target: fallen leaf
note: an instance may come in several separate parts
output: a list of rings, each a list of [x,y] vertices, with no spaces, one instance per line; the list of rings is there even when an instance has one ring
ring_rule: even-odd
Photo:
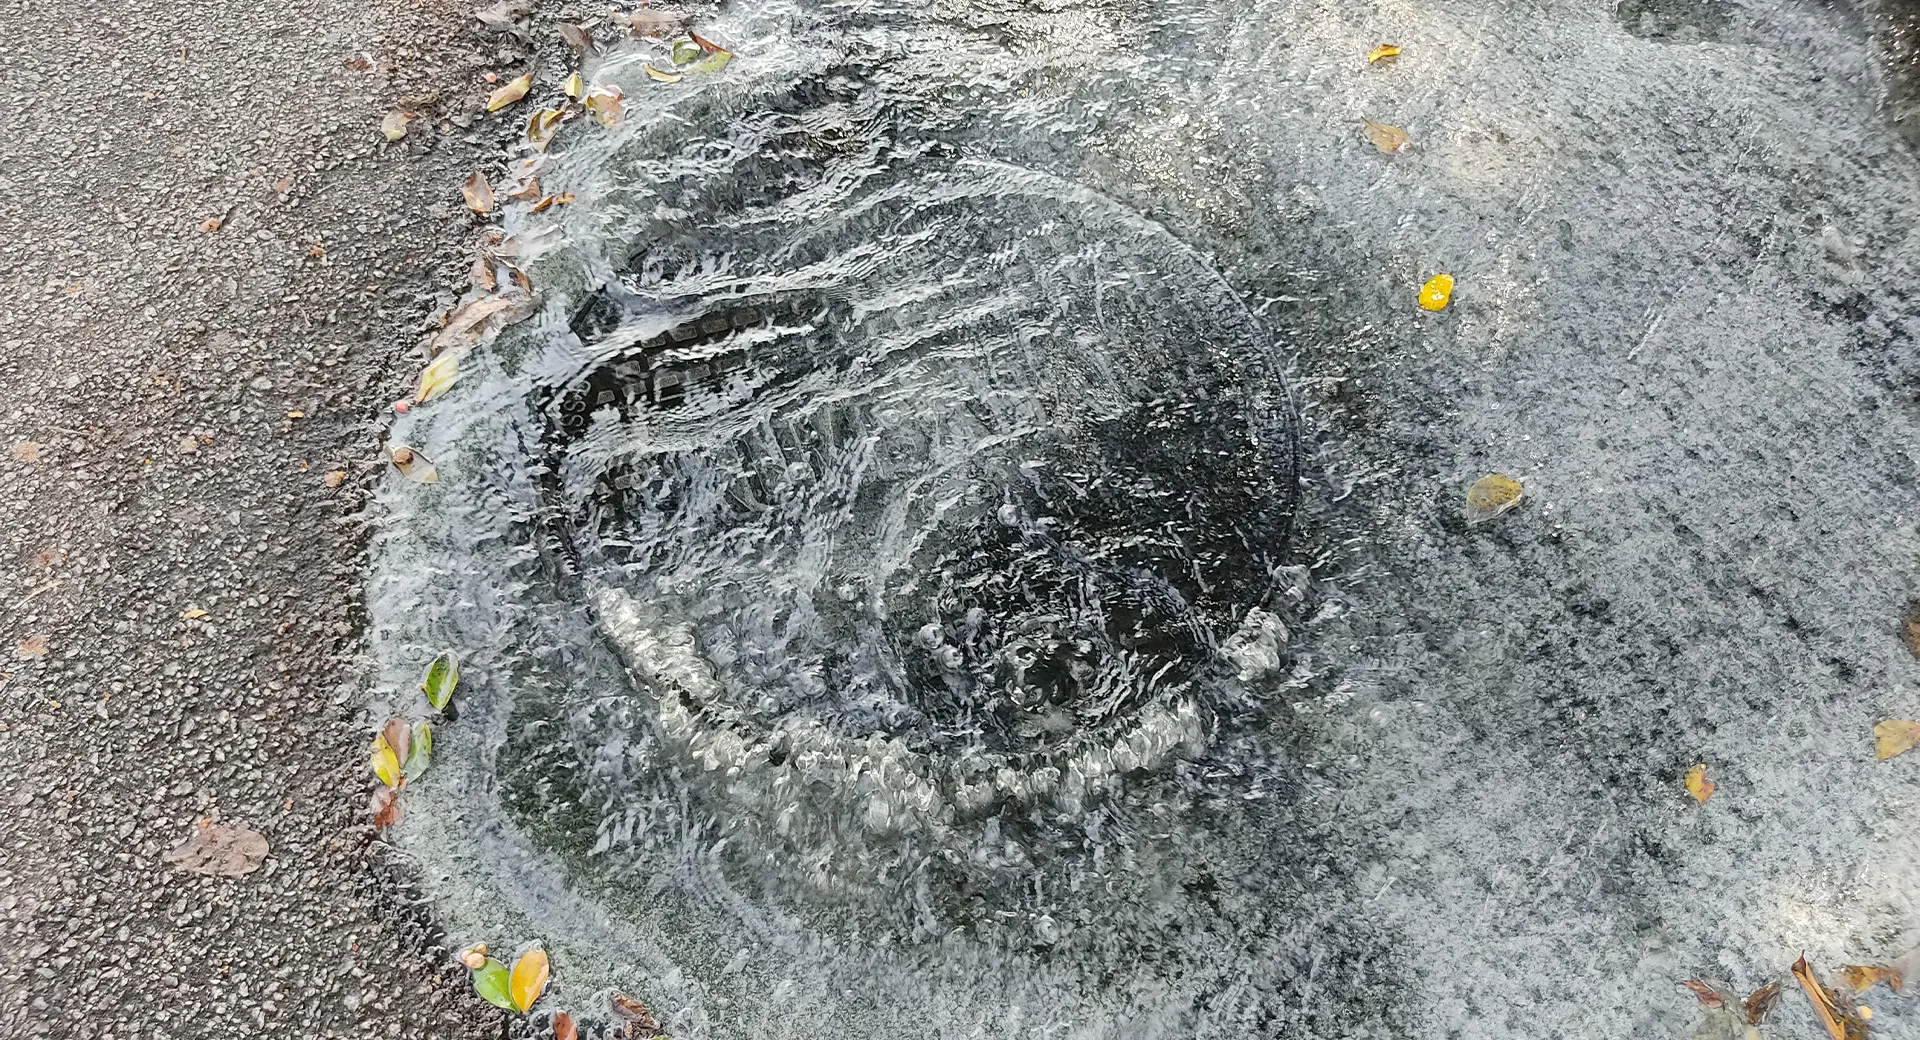
[[[515,78],[492,92],[487,100],[486,111],[491,112],[497,111],[523,99],[531,88],[533,76],[530,72]]]
[[[709,53],[727,50],[716,43],[696,32],[689,30],[688,36],[695,43],[700,46],[702,50]]]
[[[204,233],[212,233],[218,231],[224,224],[224,220],[220,215],[203,220],[200,225],[200,230]]]
[[[1699,803],[1703,805],[1711,798],[1716,789],[1715,783],[1707,777],[1705,764],[1696,764],[1685,773],[1684,784],[1686,791]]]
[[[731,60],[733,56],[731,51],[722,49],[711,52],[708,56],[689,67],[689,72],[696,73],[713,73],[724,69]]]
[[[435,657],[428,667],[420,687],[425,694],[429,703],[437,710],[444,711],[452,696],[459,680],[459,666],[457,658],[452,650],[445,650]]]
[[[1444,310],[1448,305],[1456,282],[1450,274],[1435,274],[1422,287],[1418,296],[1418,302],[1422,309],[1432,312]]]
[[[1888,965],[1847,965],[1839,969],[1839,977],[1842,984],[1857,994],[1864,993],[1882,980],[1892,980],[1898,976],[1896,969]]]
[[[472,970],[472,983],[477,994],[494,1005],[509,1011],[517,1010],[510,995],[510,975],[506,966],[497,959],[487,958],[480,968]]]
[[[385,830],[398,822],[400,814],[400,800],[396,789],[384,786],[377,789],[369,798],[368,811],[375,829]]]
[[[626,12],[614,12],[609,15],[611,20],[624,25],[634,34],[655,37],[663,35],[679,25],[679,19],[672,15],[651,11]]]
[[[405,477],[420,483],[437,483],[437,470],[427,458],[407,446],[391,445],[389,451],[391,462]]]
[[[1920,743],[1920,722],[1909,720],[1886,720],[1875,725],[1874,730],[1877,760],[1885,760],[1904,753]]]
[[[1822,1025],[1832,1040],[1866,1040],[1867,1026],[1854,1007],[1850,999],[1845,999],[1820,983],[1803,955],[1791,968],[1792,974],[1808,997]]]
[[[26,462],[38,462],[41,457],[41,446],[36,442],[29,440],[23,440],[15,444],[13,450],[14,460]]]
[[[525,39],[528,34],[521,21],[529,14],[529,7],[521,0],[502,0],[475,12],[475,17],[489,30],[498,33],[509,33]]]
[[[684,77],[680,74],[661,70],[654,67],[650,64],[645,64],[642,69],[653,80],[664,83],[679,83]]]
[[[456,349],[443,352],[422,371],[415,397],[415,403],[424,403],[444,394],[457,377],[459,360],[463,350]]]
[[[1908,611],[1903,620],[1901,633],[1903,640],[1910,651],[1915,657],[1920,657],[1920,600],[1909,602]]]
[[[585,107],[603,127],[611,128],[618,125],[625,116],[623,93],[617,86],[604,86],[594,89],[585,99]]]
[[[562,109],[547,109],[535,113],[529,120],[526,130],[526,136],[529,142],[536,150],[545,152],[566,115]]]
[[[684,38],[672,42],[670,49],[670,57],[674,64],[681,65],[690,63],[698,59],[706,52],[697,42],[690,38]]]
[[[426,771],[431,762],[433,739],[432,727],[424,721],[412,725],[408,749],[402,757],[401,775],[410,782],[416,779]]]
[[[474,345],[484,339],[489,332],[521,320],[532,313],[534,300],[525,292],[479,297],[462,305],[449,315],[442,330],[434,336],[429,346],[435,357],[442,351]]]
[[[1718,1009],[1725,1007],[1726,999],[1724,995],[1703,981],[1696,979],[1689,979],[1683,983],[1694,995],[1701,1004],[1709,1008]]]
[[[579,71],[574,71],[564,83],[563,89],[568,98],[579,99],[584,92],[584,83]]]
[[[21,659],[36,659],[45,657],[48,652],[48,638],[43,634],[29,634],[18,642],[16,649],[16,656]]]
[[[629,1025],[650,1032],[659,1030],[659,1024],[644,1005],[623,993],[615,992],[611,998],[611,1007],[616,1016]]]
[[[342,67],[354,71],[368,71],[374,66],[370,58],[363,54],[342,61]]]
[[[1484,523],[1516,507],[1524,497],[1524,486],[1521,482],[1503,474],[1493,473],[1478,478],[1468,489],[1466,495],[1466,520],[1469,525]]]
[[[398,141],[406,135],[412,116],[408,113],[396,110],[386,114],[381,123],[381,130],[388,141]]]
[[[411,745],[411,730],[406,720],[398,717],[391,717],[383,727],[379,735],[392,750],[399,761],[408,757]]]
[[[1402,51],[1399,46],[1388,44],[1382,44],[1369,51],[1366,57],[1370,65],[1383,60],[1396,58]]]
[[[554,1040],[577,1040],[578,1035],[576,1027],[569,1014],[565,1012],[558,1012],[554,1017],[552,1024]]]
[[[371,745],[369,755],[369,764],[376,775],[384,785],[390,788],[396,788],[400,785],[402,778],[398,753],[383,733],[376,735]]]
[[[1368,138],[1381,153],[1396,154],[1411,146],[1411,137],[1405,131],[1391,125],[1365,120],[1365,133]]]
[[[1780,994],[1780,983],[1777,981],[1769,983],[1754,991],[1742,1002],[1742,1008],[1747,1024],[1757,1026],[1763,1024],[1777,1002]]]
[[[304,419],[306,415],[305,411],[301,410],[291,410],[286,413],[287,419]]]
[[[469,270],[469,282],[476,288],[486,292],[491,292],[498,287],[495,260],[489,255],[483,253],[475,258]]]
[[[558,23],[556,28],[563,41],[571,48],[583,51],[590,49],[593,42],[592,38],[588,32],[580,26],[572,23]]]
[[[202,819],[193,835],[164,855],[163,859],[181,870],[211,876],[238,877],[251,873],[262,865],[269,852],[269,843],[264,836],[250,829],[215,823]]]
[[[347,476],[346,470],[336,470],[327,473],[323,479],[325,486],[332,488],[338,488],[343,484]]]
[[[540,183],[537,178],[530,177],[523,182],[514,185],[512,190],[507,192],[508,197],[523,201],[530,201],[535,200],[543,196]]]
[[[489,214],[495,206],[492,191],[485,176],[480,171],[473,171],[462,184],[462,193],[466,204],[471,211],[479,215]]]
[[[529,211],[530,214],[537,214],[542,212],[551,207],[555,201],[556,196],[546,196],[534,204]]]
[[[182,619],[189,620],[196,620],[209,616],[209,612],[203,608],[189,608],[181,614]]]
[[[537,946],[521,954],[512,968],[509,986],[509,993],[515,1007],[523,1013],[529,1010],[543,992],[549,976],[549,959],[545,950]]]

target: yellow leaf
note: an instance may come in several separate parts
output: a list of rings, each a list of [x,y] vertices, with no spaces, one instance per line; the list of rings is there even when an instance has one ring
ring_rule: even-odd
[[[660,70],[648,64],[642,67],[646,74],[654,80],[665,83],[679,83],[683,78],[682,74],[673,73]]]
[[[1704,805],[1715,792],[1716,786],[1712,780],[1707,777],[1705,764],[1696,764],[1687,771],[1684,780],[1685,789],[1697,802]]]
[[[459,350],[450,350],[443,353],[425,368],[421,373],[414,403],[424,403],[442,395],[458,375]]]
[[[195,620],[207,617],[210,613],[206,610],[198,607],[188,609],[182,613],[181,618],[189,620]]]
[[[1365,120],[1365,133],[1368,138],[1380,152],[1387,154],[1396,154],[1406,149],[1411,143],[1410,135],[1400,128],[1386,124]]]
[[[1435,274],[1422,287],[1418,296],[1419,305],[1424,309],[1431,312],[1439,312],[1448,306],[1456,282],[1450,274]]]
[[[411,118],[409,114],[401,111],[391,111],[383,119],[381,125],[382,132],[388,141],[398,141],[406,135]]]
[[[485,176],[480,171],[473,171],[462,184],[462,194],[468,208],[476,214],[483,215],[490,213],[494,206],[492,190]]]
[[[1510,510],[1519,504],[1524,496],[1525,489],[1521,482],[1502,474],[1492,473],[1477,479],[1468,489],[1466,495],[1466,519],[1469,525],[1486,522]]]
[[[561,123],[565,113],[559,109],[550,109],[537,112],[530,118],[526,130],[526,135],[530,143],[536,150],[545,151]]]
[[[407,478],[420,483],[437,483],[437,471],[431,462],[423,455],[408,447],[400,445],[392,445],[389,450],[390,458],[394,466]]]
[[[543,212],[554,204],[556,197],[550,195],[544,197],[530,207],[529,213],[536,214]]]
[[[1368,52],[1367,59],[1370,64],[1379,62],[1384,59],[1391,59],[1396,57],[1400,54],[1401,50],[1397,45],[1383,44],[1374,48]]]
[[[520,956],[512,968],[509,985],[509,994],[515,1006],[522,1012],[528,1011],[543,992],[549,976],[549,960],[545,950],[535,947]]]
[[[1920,744],[1920,722],[1908,720],[1888,720],[1877,724],[1874,728],[1877,760],[1885,760],[1903,753]]]
[[[1887,965],[1847,965],[1838,970],[1841,983],[1856,993],[1863,993],[1881,980],[1885,979],[1890,981],[1898,977],[1896,969]]]
[[[585,105],[588,110],[602,126],[610,128],[619,124],[624,116],[624,107],[623,94],[617,86],[605,86],[597,88],[585,98]]]
[[[569,98],[579,99],[584,91],[584,84],[581,76],[578,71],[574,71],[565,82],[564,91]]]
[[[394,748],[389,744],[384,735],[377,735],[374,739],[370,752],[370,764],[377,777],[388,787],[397,787],[400,782],[400,762]]]
[[[488,112],[497,111],[524,98],[529,91],[532,83],[532,73],[519,76],[492,92],[485,107]]]

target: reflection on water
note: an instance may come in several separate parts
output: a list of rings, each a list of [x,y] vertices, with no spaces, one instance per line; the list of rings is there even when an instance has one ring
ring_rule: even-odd
[[[626,126],[574,135],[545,181],[580,201],[519,222],[547,303],[402,431],[437,461],[440,485],[393,487],[376,576],[374,642],[392,689],[441,645],[467,654],[461,710],[395,838],[419,860],[456,939],[552,944],[555,1006],[591,1012],[605,986],[641,995],[679,1036],[1627,1036],[1686,1027],[1689,1005],[1648,996],[1691,974],[1763,974],[1785,949],[1897,934],[1909,863],[1877,842],[1835,838],[1828,787],[1864,784],[1827,714],[1903,664],[1870,636],[1904,586],[1886,518],[1914,504],[1906,465],[1883,431],[1904,424],[1874,342],[1837,333],[1830,298],[1893,329],[1912,319],[1882,218],[1913,209],[1912,160],[1869,134],[1854,80],[1813,89],[1752,56],[1769,45],[1871,68],[1870,44],[1818,13],[1714,5],[1711,32],[1657,32],[1671,4],[1581,18],[1492,5],[1424,10],[1253,2],[1186,12],[1122,4],[776,6],[719,13],[710,26],[742,55],[722,74],[651,83],[639,41],[588,70],[632,99]],[[1482,528],[1459,521],[1458,495],[1488,470],[1525,474],[1533,503]],[[1812,515],[1776,493],[1799,480],[1844,481],[1860,494]],[[1680,772],[1705,758],[1723,786],[1705,810],[1675,801]],[[1435,317],[1412,306],[1419,282],[1443,268],[1461,281],[1455,307]],[[1363,116],[1408,127],[1415,149],[1389,161],[1357,134]],[[1769,131],[1720,119],[1727,99],[1777,95]],[[1832,893],[1830,936],[1764,908],[1806,905],[1806,891]],[[1402,43],[1398,67],[1368,67],[1369,47]],[[1910,836],[1910,817],[1890,809],[1872,827]]]

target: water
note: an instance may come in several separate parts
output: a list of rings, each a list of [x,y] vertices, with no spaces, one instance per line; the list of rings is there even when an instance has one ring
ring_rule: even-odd
[[[1913,661],[1894,634],[1913,582],[1912,410],[1916,165],[1892,115],[1872,18],[1796,3],[1543,12],[1522,4],[1352,5],[1247,2],[1190,9],[1125,4],[760,6],[703,22],[742,55],[722,74],[652,84],[638,43],[588,70],[626,88],[632,115],[617,133],[570,125],[546,185],[579,201],[514,223],[545,306],[467,366],[458,386],[395,429],[439,465],[439,485],[391,484],[371,595],[383,714],[440,646],[466,654],[459,706],[394,838],[417,860],[455,941],[553,948],[552,1007],[591,1013],[615,987],[655,1006],[677,1037],[1683,1035],[1701,1021],[1681,978],[1755,987],[1805,950],[1821,965],[1886,958],[1914,944],[1914,782],[1868,752],[1872,722],[1917,712]],[[1527,478],[1529,502],[1485,527],[1462,521],[1465,485],[1493,470]],[[1443,269],[1461,281],[1454,308],[1429,316],[1411,305],[1420,281]],[[1364,142],[1363,117],[1407,127],[1415,148],[1389,160]],[[1678,777],[1704,760],[1722,788],[1705,808],[1686,800]],[[1876,1032],[1920,1034],[1889,999]],[[1380,41],[1407,48],[1396,68],[1365,65]]]

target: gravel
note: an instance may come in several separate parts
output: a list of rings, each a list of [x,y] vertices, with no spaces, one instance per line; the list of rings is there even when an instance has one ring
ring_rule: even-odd
[[[482,119],[486,71],[532,68],[515,38],[487,32],[453,3],[9,3],[0,89],[10,124],[0,148],[0,235],[11,244],[0,307],[0,496],[16,519],[0,533],[0,927],[0,1036],[98,1038],[499,1035],[499,1016],[475,999],[364,820],[366,735],[355,717],[365,488],[379,472],[384,419],[421,364],[417,341],[464,271],[475,223],[460,205],[459,178],[497,158],[517,119]],[[162,860],[204,817],[259,830],[271,843],[264,867],[238,880],[181,873]],[[386,142],[379,123],[396,106],[421,113],[401,143]]]

